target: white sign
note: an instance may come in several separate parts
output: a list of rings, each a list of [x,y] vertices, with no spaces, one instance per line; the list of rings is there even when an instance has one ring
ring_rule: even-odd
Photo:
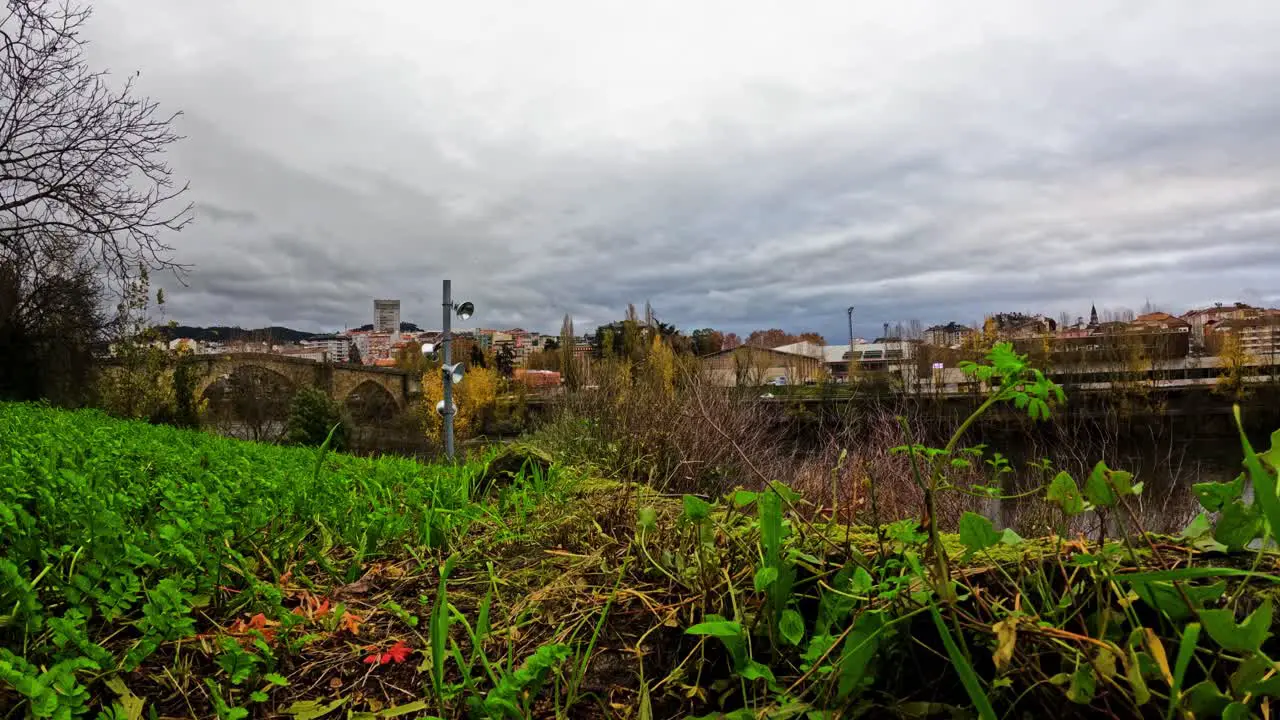
[[[936,362],[932,364],[932,368],[936,370],[940,370],[944,368],[944,364],[941,362]]]

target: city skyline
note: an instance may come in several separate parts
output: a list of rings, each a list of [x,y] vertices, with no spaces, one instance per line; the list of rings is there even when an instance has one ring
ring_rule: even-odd
[[[1165,312],[1177,317],[1193,311],[1237,304],[1267,309],[1270,305],[1236,299],[1220,300],[1193,306],[1184,306],[1153,302],[1148,299],[1139,307],[1114,307],[1092,303],[1080,313],[1065,309],[1051,312],[1040,308],[990,309],[977,317],[969,318],[935,316],[927,318],[916,317],[877,321],[855,321],[855,337],[872,337],[882,335],[886,322],[892,332],[915,323],[923,330],[933,326],[954,323],[974,328],[987,318],[1002,313],[1012,313],[1044,317],[1059,321],[1065,316],[1069,323],[1090,320],[1091,310],[1104,320],[1136,316],[1148,311]],[[373,326],[368,332],[386,332],[376,327],[376,322],[349,322],[340,326],[298,327],[275,323],[256,325],[223,320],[205,325],[187,322],[177,322],[180,327],[237,327],[247,331],[279,327],[318,335],[359,331],[362,326]],[[503,326],[482,322],[454,328],[460,332],[487,330],[504,331],[518,328],[545,336],[559,335],[559,319],[554,329],[512,325]],[[688,325],[673,324],[681,333],[688,334],[695,330],[707,328],[746,337],[751,331],[772,329],[779,326],[751,325],[737,328],[695,323]],[[831,344],[848,344],[847,319],[833,333],[825,333],[806,326],[796,325],[778,328],[792,333],[817,332]],[[582,324],[575,318],[579,336],[592,334],[596,328],[623,319],[625,307],[613,317],[596,324]],[[425,333],[439,330],[432,322],[418,322],[409,316],[397,313],[397,323],[415,326]],[[668,322],[665,316],[655,307],[655,317],[664,322]],[[400,302],[396,300],[370,299],[371,303]],[[841,309],[840,318],[847,318],[846,309]],[[373,318],[378,314],[375,307]]]

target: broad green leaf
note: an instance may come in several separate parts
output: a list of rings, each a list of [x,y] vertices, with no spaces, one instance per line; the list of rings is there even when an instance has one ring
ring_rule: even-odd
[[[741,509],[756,501],[759,493],[743,490],[736,490],[732,496],[732,500],[736,508]]]
[[[1091,666],[1083,664],[1072,674],[1070,685],[1066,694],[1067,698],[1072,702],[1079,704],[1089,704],[1094,698],[1096,691],[1096,681]]]
[[[1205,512],[1200,512],[1177,537],[1180,539],[1191,540],[1196,540],[1212,532],[1213,527]]]
[[[1235,624],[1234,613],[1228,609],[1201,610],[1199,614],[1201,623],[1207,633],[1224,649],[1235,652],[1257,652],[1269,634],[1272,617],[1272,605],[1269,597],[1239,625]]]
[[[1219,512],[1225,504],[1242,497],[1244,486],[1244,475],[1242,474],[1230,482],[1207,482],[1192,484],[1193,492],[1204,509],[1210,512]]]
[[[1223,694],[1211,680],[1206,680],[1186,690],[1182,697],[1184,706],[1188,709],[1198,718],[1214,718],[1221,717],[1223,712],[1231,701],[1229,697]]]
[[[775,682],[775,678],[770,668],[754,660],[750,660],[740,673],[743,678],[747,680],[753,680],[764,679],[770,682]]]
[[[960,519],[959,524],[959,538],[961,542],[968,550],[970,554],[988,548],[1000,542],[1002,536],[995,531],[990,520],[981,515],[966,510]]]
[[[1280,498],[1277,494],[1277,474],[1268,469],[1254,451],[1245,431],[1239,406],[1235,405],[1232,410],[1244,453],[1244,464],[1254,490],[1255,502],[1260,506],[1270,528],[1270,534],[1273,540],[1280,538]]]
[[[1269,450],[1263,453],[1258,453],[1258,457],[1274,471],[1280,471],[1280,430],[1276,430],[1272,434],[1270,439],[1271,443]]]
[[[637,527],[646,532],[651,532],[655,530],[657,526],[657,511],[652,507],[642,507],[638,512],[637,523]]]
[[[1234,500],[1223,507],[1213,534],[1215,540],[1231,549],[1242,549],[1255,539],[1261,536],[1264,529],[1263,519],[1259,507],[1251,503],[1247,505],[1239,500]]]
[[[1198,610],[1205,602],[1218,599],[1226,590],[1225,580],[1206,586],[1196,586],[1183,583],[1181,594],[1170,582],[1133,582],[1132,586],[1141,599],[1148,605],[1165,613],[1171,620],[1178,621],[1193,619],[1194,615],[1182,596],[1184,592]]]
[[[845,639],[838,664],[839,674],[837,689],[837,697],[842,700],[849,698],[855,691],[861,688],[866,677],[868,666],[878,650],[880,634],[885,625],[882,612],[877,611],[867,611],[860,616]]]
[[[849,585],[849,591],[853,594],[863,596],[867,594],[873,586],[873,579],[864,567],[858,567],[854,572]]]
[[[754,588],[758,592],[763,592],[778,579],[779,573],[777,567],[765,566],[757,569],[753,581]]]
[[[1118,658],[1112,650],[1104,648],[1100,648],[1095,656],[1094,665],[1099,675],[1104,679],[1111,679],[1117,674],[1116,670]]]
[[[1012,528],[1007,528],[1000,533],[1000,543],[1006,545],[1017,545],[1024,542],[1023,538],[1016,533]]]
[[[711,507],[709,503],[701,498],[687,494],[683,496],[683,514],[688,519],[695,522],[703,520],[709,516]]]
[[[739,622],[723,620],[713,620],[708,622],[698,623],[686,629],[684,634],[703,636],[709,636],[723,638],[738,637],[742,635],[742,627]]]
[[[1107,480],[1108,469],[1104,462],[1099,460],[1085,482],[1084,494],[1090,503],[1098,507],[1109,507],[1115,504],[1117,500],[1116,494]]]
[[[779,621],[779,632],[784,640],[789,644],[793,646],[799,646],[803,640],[804,636],[805,628],[803,617],[796,610],[788,608],[784,610]]]
[[[1058,506],[1066,515],[1071,516],[1078,515],[1086,510],[1084,499],[1075,481],[1068,472],[1063,471],[1058,473],[1049,485],[1046,497],[1048,501]]]
[[[1233,695],[1238,697],[1244,694],[1264,677],[1266,673],[1272,666],[1271,662],[1259,654],[1254,654],[1245,659],[1230,676],[1230,686]]]
[[[1140,494],[1141,489],[1141,484],[1136,484],[1132,482],[1133,477],[1132,473],[1121,470],[1111,470],[1106,474],[1106,478],[1117,496],[1121,497]]]
[[[121,714],[124,720],[140,720],[146,701],[133,693],[119,676],[114,676],[106,681],[107,687],[113,691],[118,697],[117,701],[121,710]]]
[[[1151,695],[1142,673],[1142,665],[1138,653],[1131,646],[1127,652],[1127,660],[1125,664],[1125,675],[1133,691],[1135,704],[1142,706],[1150,700]]]
[[[1223,710],[1222,715],[1223,720],[1249,720],[1251,716],[1248,705],[1241,702],[1232,702]]]
[[[802,498],[800,494],[785,484],[780,482],[775,481],[768,486],[788,503],[793,504],[800,502]]]
[[[283,676],[276,673],[267,673],[262,677],[269,683],[280,686],[289,686],[289,681]]]
[[[1264,695],[1275,698],[1280,698],[1280,673],[1271,677],[1252,684],[1244,688],[1245,691],[1255,695]]]

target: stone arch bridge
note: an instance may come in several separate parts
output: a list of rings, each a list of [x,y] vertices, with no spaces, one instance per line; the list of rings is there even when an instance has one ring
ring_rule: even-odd
[[[214,383],[228,378],[239,370],[254,368],[266,371],[282,379],[295,390],[308,386],[320,388],[339,403],[346,403],[352,396],[369,392],[383,394],[394,402],[397,410],[404,410],[412,399],[421,393],[421,379],[406,370],[350,364],[323,363],[306,359],[266,353],[226,353],[188,356],[181,361],[195,370],[194,397],[201,398]]]

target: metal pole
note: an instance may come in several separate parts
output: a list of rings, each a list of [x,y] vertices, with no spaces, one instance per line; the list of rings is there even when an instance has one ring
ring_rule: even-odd
[[[453,309],[453,304],[451,298],[451,281],[447,279],[443,281],[442,327],[443,364],[441,369],[443,393],[443,418],[445,449],[447,459],[452,462],[454,455],[454,418],[452,394],[452,375],[444,368],[452,363],[451,348],[451,317]]]
[[[850,382],[852,377],[852,364],[854,339],[853,320],[854,306],[850,306],[847,310],[848,314],[849,346],[848,360],[846,370],[846,382]]]

